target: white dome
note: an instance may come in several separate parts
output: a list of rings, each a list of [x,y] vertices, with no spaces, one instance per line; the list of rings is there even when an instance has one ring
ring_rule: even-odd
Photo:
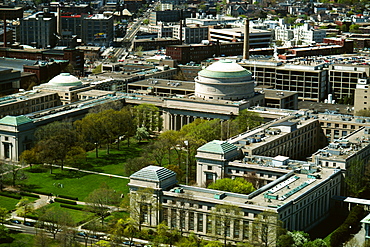
[[[246,99],[250,98],[254,96],[254,81],[252,77],[252,73],[244,68],[238,64],[229,60],[222,60],[212,64],[198,73],[198,75],[195,79],[195,95],[200,98],[206,99],[237,100]]]
[[[76,77],[68,73],[61,73],[53,78],[47,83],[48,85],[57,86],[77,86],[82,85],[82,82]]]

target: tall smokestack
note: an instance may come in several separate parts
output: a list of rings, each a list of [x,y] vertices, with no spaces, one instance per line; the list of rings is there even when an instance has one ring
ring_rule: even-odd
[[[249,58],[249,20],[247,17],[245,20],[245,26],[243,49],[243,58],[244,60],[248,60]]]
[[[183,37],[182,33],[183,23],[182,24],[183,18],[183,11],[181,8],[180,13],[180,25],[179,30],[180,28],[179,33],[179,37],[181,46],[183,44],[182,41],[182,35]]]
[[[61,36],[61,4],[59,3],[57,7],[57,31],[56,31],[58,36]]]

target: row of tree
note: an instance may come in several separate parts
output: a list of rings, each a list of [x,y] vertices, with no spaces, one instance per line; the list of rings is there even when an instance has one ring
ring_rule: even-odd
[[[162,123],[158,108],[152,105],[144,104],[133,107],[123,107],[119,104],[112,104],[96,108],[82,119],[74,122],[70,121],[57,121],[41,127],[35,133],[36,140],[32,149],[24,151],[20,157],[22,161],[30,165],[44,163],[50,164],[50,168],[52,173],[52,164],[60,164],[62,169],[66,161],[72,164],[76,164],[86,156],[86,151],[92,150],[96,147],[96,156],[98,156],[98,148],[103,145],[106,145],[108,155],[110,152],[111,146],[115,141],[119,150],[119,143],[124,137],[128,140],[136,135],[138,129],[143,129],[149,133],[161,130]]]

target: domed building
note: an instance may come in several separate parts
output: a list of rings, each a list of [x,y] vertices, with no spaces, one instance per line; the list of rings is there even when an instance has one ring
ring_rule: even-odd
[[[64,87],[69,86],[67,87],[81,86],[82,84],[81,80],[74,76],[68,73],[61,73],[50,80],[47,84],[49,86],[60,87]]]
[[[52,78],[49,82],[34,87],[34,89],[41,91],[41,92],[56,93],[58,94],[61,105],[65,105],[79,100],[79,95],[84,92],[91,91],[95,88],[89,84],[91,83],[84,83],[78,78],[68,73],[62,73]]]
[[[252,73],[241,66],[235,62],[227,60],[222,60],[212,64],[198,73],[198,75],[195,79],[195,96],[205,99],[228,100],[238,100],[252,98],[254,95],[254,81],[252,77]]]

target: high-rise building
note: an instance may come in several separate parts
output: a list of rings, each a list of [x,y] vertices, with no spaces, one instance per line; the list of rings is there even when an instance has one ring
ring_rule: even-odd
[[[21,19],[20,32],[20,43],[33,46],[40,48],[54,47],[57,43],[58,40],[57,35],[57,19],[54,13],[50,13],[46,7],[43,12],[39,12],[25,18]]]

